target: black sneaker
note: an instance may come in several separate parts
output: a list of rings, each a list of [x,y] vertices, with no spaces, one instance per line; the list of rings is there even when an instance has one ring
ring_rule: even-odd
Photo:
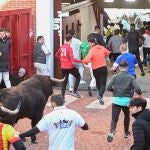
[[[129,138],[131,135],[132,134],[128,131],[129,132],[125,132],[124,137],[125,138]]]
[[[110,133],[107,138],[108,143],[109,142],[112,142],[113,140],[113,138],[116,133],[115,131],[111,133]]]
[[[88,86],[88,94],[91,98],[92,94],[92,90],[90,86]]]
[[[72,96],[77,97],[75,98],[80,98],[81,96],[76,92],[72,92]]]
[[[143,72],[141,72],[141,76],[145,76],[145,73]]]
[[[97,96],[97,100],[98,99],[100,104],[103,105],[104,105],[104,102],[102,97],[101,96]]]

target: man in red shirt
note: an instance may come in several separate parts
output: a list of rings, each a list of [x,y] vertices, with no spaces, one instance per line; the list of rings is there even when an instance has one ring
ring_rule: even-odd
[[[73,62],[81,62],[81,60],[76,60],[78,59],[73,58],[73,51],[71,47],[70,46],[72,40],[72,36],[69,34],[67,34],[65,38],[66,38],[66,43],[60,47],[58,51],[56,52],[55,56],[60,59],[61,68],[62,72],[62,76],[66,78],[65,79],[62,85],[61,93],[63,97],[65,96],[65,92],[68,80],[69,73],[70,74],[72,74],[75,78],[74,91],[72,92],[72,96],[79,98],[81,97],[77,92],[78,87],[80,82],[80,78],[81,78],[77,68],[76,69],[73,65]]]

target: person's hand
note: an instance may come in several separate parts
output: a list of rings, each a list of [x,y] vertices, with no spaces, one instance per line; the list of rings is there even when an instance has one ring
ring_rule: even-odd
[[[86,65],[88,65],[88,62],[86,62],[82,60],[80,61]]]
[[[51,53],[51,51],[48,51],[49,56]]]
[[[2,56],[2,52],[0,52],[0,56]]]

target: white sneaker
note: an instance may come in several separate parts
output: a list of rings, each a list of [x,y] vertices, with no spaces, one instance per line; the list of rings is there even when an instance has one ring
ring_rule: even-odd
[[[81,80],[80,79],[80,84],[85,84],[86,82],[87,81]]]
[[[73,87],[69,87],[69,92],[72,92],[74,90]]]
[[[80,98],[81,96],[76,92],[72,92],[72,96],[77,97],[75,98]]]

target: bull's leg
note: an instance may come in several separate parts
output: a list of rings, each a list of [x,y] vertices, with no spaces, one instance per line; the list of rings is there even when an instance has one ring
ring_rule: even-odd
[[[36,126],[36,125],[42,117],[43,115],[43,113],[39,114],[40,113],[36,114],[35,118],[32,119],[31,124],[32,128]],[[31,137],[31,142],[35,144],[37,143],[36,138],[36,136],[34,135],[32,136]]]

